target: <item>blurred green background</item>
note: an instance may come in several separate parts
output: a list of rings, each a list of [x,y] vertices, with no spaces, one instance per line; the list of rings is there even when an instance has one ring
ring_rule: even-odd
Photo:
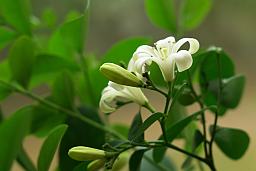
[[[220,119],[220,125],[229,126],[244,129],[249,133],[251,140],[250,147],[245,156],[241,159],[237,161],[233,161],[227,158],[215,147],[216,157],[216,163],[220,171],[228,171],[226,170],[239,171],[243,170],[250,171],[256,171],[256,165],[254,162],[256,158],[256,124],[255,126],[256,117],[255,113],[256,91],[255,69],[256,61],[254,54],[256,54],[255,42],[256,36],[256,0],[222,0],[220,1],[214,1],[214,5],[209,15],[200,27],[185,35],[196,38],[200,41],[202,47],[206,47],[213,45],[223,47],[230,55],[233,59],[236,65],[237,73],[245,74],[247,78],[247,83],[243,98],[238,109],[229,111],[224,117]],[[143,0],[92,0],[91,9],[90,23],[87,42],[87,53],[92,53],[99,57],[116,42],[129,37],[144,36],[157,40],[172,35],[152,25],[149,21],[145,13]],[[60,23],[70,11],[81,11],[86,2],[81,0],[46,0],[42,1],[36,0],[32,0],[33,13],[37,16],[42,16],[46,8],[52,10],[58,17],[55,19]],[[32,137],[28,137],[25,143],[26,147],[30,152],[32,159],[36,160],[41,141]],[[24,99],[19,96],[11,96],[4,104],[4,111],[11,111],[17,106],[27,103],[27,99]],[[132,108],[118,113],[113,116],[113,121],[124,122],[130,121],[132,117],[128,113]],[[173,159],[178,161],[182,157],[174,152],[170,154],[176,157]],[[14,165],[12,171],[17,171],[21,170],[18,165]],[[154,136],[157,131],[156,127],[151,136],[147,135],[149,138]],[[39,30],[46,35],[49,31]],[[159,100],[155,100],[155,105],[159,104]],[[209,119],[211,122],[211,115]]]

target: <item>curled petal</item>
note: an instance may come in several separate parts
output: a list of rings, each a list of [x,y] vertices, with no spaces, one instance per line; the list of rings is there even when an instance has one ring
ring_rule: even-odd
[[[184,50],[180,50],[179,52],[171,55],[175,60],[175,62],[177,66],[179,72],[182,72],[188,69],[192,66],[193,60],[191,55],[188,51]]]
[[[158,49],[161,48],[166,48],[170,45],[174,43],[175,43],[175,38],[170,36],[171,37],[168,37],[164,39],[160,40],[155,43],[155,45]]]
[[[154,52],[154,48],[150,46],[146,45],[142,45],[141,47],[140,45],[134,53],[133,55],[133,59],[135,62],[138,58],[143,57],[150,57],[155,56]]]
[[[179,51],[180,47],[186,43],[187,42],[188,42],[190,46],[188,51],[190,54],[194,54],[195,53],[199,50],[199,43],[196,39],[192,38],[183,38],[181,39],[177,42],[174,44],[172,51],[172,53],[175,53]]]

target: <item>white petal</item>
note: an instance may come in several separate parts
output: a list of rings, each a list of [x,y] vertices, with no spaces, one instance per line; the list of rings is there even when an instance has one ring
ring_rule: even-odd
[[[155,56],[154,52],[154,48],[150,46],[146,45],[142,45],[141,47],[140,45],[134,53],[133,56],[134,61],[135,61],[140,57],[150,57]]]
[[[171,44],[175,43],[175,38],[173,37],[167,37],[167,38],[160,40],[155,43],[155,46],[158,48],[156,49],[162,48],[166,48]]]
[[[188,51],[184,50],[181,50],[177,53],[175,53],[170,56],[173,57],[175,60],[175,62],[177,66],[179,72],[182,72],[188,69],[192,66],[193,60],[191,55]]]
[[[177,42],[174,44],[172,51],[172,53],[175,53],[179,51],[180,47],[186,43],[187,42],[188,42],[190,46],[188,51],[190,54],[194,54],[195,53],[199,50],[199,43],[196,39],[192,38],[183,38],[181,39]]]

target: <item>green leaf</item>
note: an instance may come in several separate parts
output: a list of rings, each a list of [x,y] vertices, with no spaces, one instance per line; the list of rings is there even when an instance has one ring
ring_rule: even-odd
[[[143,142],[144,140],[144,133],[141,134],[141,135],[134,139],[133,138],[140,126],[141,127],[143,123],[143,121],[141,116],[141,112],[139,111],[135,116],[131,125],[128,136],[128,140],[133,140],[135,142]]]
[[[176,33],[176,22],[174,6],[174,1],[172,0],[145,0],[145,6],[147,15],[152,23],[157,26],[173,33]]]
[[[23,36],[16,40],[16,41],[10,50],[8,60],[9,60],[9,64],[13,79],[19,83],[19,84],[25,88],[28,86],[32,72],[32,69],[34,65],[34,63],[36,59],[35,53],[35,49],[36,47],[34,43],[30,38]]]
[[[59,105],[69,109],[73,109],[74,107],[75,95],[74,82],[72,76],[69,72],[63,72],[57,77],[54,83],[52,93],[52,100]]]
[[[130,158],[129,163],[129,170],[132,171],[139,171],[140,169],[141,162],[144,154],[147,150],[148,149],[141,149],[143,150],[138,150],[133,153]]]
[[[187,30],[185,31],[191,30],[195,28],[199,25],[201,24],[201,23],[205,18],[209,12],[212,6],[212,0],[184,0],[182,6],[183,4],[181,11],[181,24],[182,30]]]
[[[5,60],[1,61],[0,66],[0,71],[1,69],[0,76],[0,80],[6,81],[10,81],[11,77],[11,73],[8,61],[6,58]]]
[[[39,137],[44,137],[49,134],[50,131],[56,126],[64,123],[67,117],[66,115],[57,111],[52,110],[42,105],[39,105],[35,106],[31,106],[32,119],[31,128],[31,133]]]
[[[140,37],[134,37],[136,38],[131,38],[123,40],[113,45],[106,53],[103,57],[102,59],[102,63],[109,62],[119,64],[120,62],[124,62],[127,65],[132,56],[135,50],[141,45],[150,43],[150,41],[148,38]]]
[[[64,58],[55,55],[45,54],[41,54],[36,57],[35,65],[37,67],[33,67],[33,69],[31,81],[31,86],[35,86],[41,83],[45,83],[46,82],[50,83],[54,80],[56,76],[62,72],[67,70],[73,73],[73,72],[77,72],[80,71],[79,67],[74,61]]]
[[[27,171],[37,171],[37,170],[33,163],[26,152],[24,148],[21,148],[21,149],[17,157],[17,159],[16,159],[19,164]]]
[[[13,160],[15,159],[19,152],[22,146],[22,141],[29,131],[30,126],[31,116],[26,107],[19,110],[13,114],[7,119],[0,123],[0,140],[1,138],[0,145],[0,151],[1,151],[0,155],[0,159],[1,163],[0,166],[0,170],[5,171],[10,170]]]
[[[221,149],[224,154],[225,154],[230,158],[235,160],[241,158],[245,153],[249,145],[249,137],[245,131],[238,129],[231,128],[217,127],[214,140],[219,148]],[[210,129],[212,130],[212,125]]]
[[[31,34],[30,17],[30,4],[29,0],[11,0],[13,1],[5,0],[0,0],[0,16],[2,16],[5,21],[16,29],[18,32],[29,35]]]
[[[116,131],[125,137],[128,137],[129,131],[129,127],[130,126],[119,123],[114,123],[116,124],[112,124],[111,127]]]
[[[204,58],[201,63],[200,68],[199,74],[200,76],[199,78],[201,91],[203,95],[203,99],[206,105],[208,106],[212,105],[216,105],[217,103],[218,92],[220,87],[218,82],[219,78],[219,74],[218,69],[220,66],[220,79],[226,79],[231,77],[234,76],[235,72],[234,64],[227,54],[222,50],[218,48],[213,47],[205,52],[204,54]],[[224,115],[227,109],[226,107],[221,104],[219,107],[219,110],[218,114],[220,115]],[[220,65],[218,68],[218,58],[220,59],[219,61]]]
[[[142,161],[140,171],[171,171],[177,171],[175,164],[173,162],[169,156],[164,156],[163,160],[159,163],[154,162],[154,160],[152,158],[152,150],[150,150],[145,153],[143,158]]]
[[[241,97],[242,96],[245,84],[245,76],[241,75],[239,75],[226,79],[223,80],[223,87],[221,91],[221,98],[220,100],[221,104],[228,108],[233,108],[237,107],[240,101]]]
[[[194,120],[204,111],[207,109],[203,109],[199,111],[194,113],[187,117],[175,123],[168,128],[167,129],[167,136],[168,142],[172,142],[184,129],[187,126]]]
[[[87,124],[79,119],[74,118],[72,117],[68,117],[66,121],[66,122],[69,126],[69,127],[61,142],[60,146],[59,155],[59,170],[62,171],[71,170],[75,168],[80,162],[78,162],[72,159],[67,155],[70,148],[74,147],[75,146],[86,146],[94,148],[101,149],[103,144],[105,144],[105,134],[106,133],[101,130],[96,129],[90,125]],[[99,115],[96,110],[91,108],[85,107],[81,107],[79,110],[81,114],[101,124],[103,124],[101,120],[100,119]]]
[[[199,130],[196,130],[194,133],[192,148],[192,152],[195,153],[197,149],[204,140],[204,138],[202,134]],[[187,157],[185,161],[184,161],[182,165],[182,169],[186,169],[185,170],[191,167],[193,167],[192,164],[192,162],[193,158],[191,157]]]
[[[67,125],[63,124],[64,125],[60,125],[54,128],[44,142],[41,148],[40,153],[38,159],[38,171],[48,171],[49,168],[55,153],[60,142],[62,138],[68,127]]]
[[[132,135],[134,136],[129,138],[133,141],[143,134],[154,122],[160,119],[163,115],[163,114],[158,112],[156,113],[155,113],[150,116],[145,120],[141,126],[139,126],[135,134]]]
[[[156,147],[158,148],[154,148],[153,151],[152,156],[153,154],[153,158],[156,163],[160,163],[164,158],[165,152],[166,154],[167,147]]]
[[[77,18],[67,22],[62,25],[60,29],[60,33],[63,39],[64,43],[66,43],[66,46],[71,48],[72,49],[76,50],[76,52],[82,54],[83,52],[85,36],[86,28],[86,23],[87,25],[86,18],[88,16],[84,15],[81,15],[81,16]]]
[[[6,98],[12,93],[12,89],[11,89],[8,87],[2,84],[0,84],[0,101],[4,100]]]
[[[4,48],[4,47],[10,43],[16,36],[16,33],[12,30],[6,27],[2,26],[0,26],[0,38],[1,36],[0,43],[0,49]]]
[[[87,25],[86,20],[87,16],[85,15],[81,15],[81,16],[65,23],[58,29],[54,32],[50,39],[48,46],[48,52],[54,55],[60,56],[69,59],[73,56],[78,53],[81,55],[83,52],[85,38],[86,26]]]

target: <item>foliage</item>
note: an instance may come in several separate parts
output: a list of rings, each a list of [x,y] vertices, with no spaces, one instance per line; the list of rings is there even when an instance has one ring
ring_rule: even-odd
[[[249,138],[246,132],[239,129],[222,127],[218,126],[218,119],[225,115],[227,111],[238,106],[244,90],[246,80],[245,76],[236,73],[234,64],[231,57],[222,49],[217,47],[201,48],[199,53],[193,54],[193,64],[187,71],[179,72],[174,66],[173,71],[174,79],[169,82],[161,75],[165,72],[160,65],[153,64],[141,75],[133,71],[126,70],[130,59],[135,53],[140,45],[152,44],[151,38],[139,36],[125,39],[113,45],[101,58],[87,53],[85,49],[85,45],[89,20],[89,0],[84,11],[75,15],[68,14],[59,26],[56,22],[57,18],[51,8],[46,8],[41,17],[36,18],[31,10],[32,3],[27,0],[0,0],[0,49],[5,57],[0,63],[0,98],[1,104],[11,95],[18,93],[34,101],[22,107],[8,117],[0,111],[0,170],[9,171],[15,160],[26,170],[35,171],[48,171],[54,155],[58,150],[59,159],[57,168],[59,171],[70,170],[78,171],[87,169],[89,161],[78,162],[68,157],[68,151],[75,146],[85,146],[104,150],[107,157],[97,163],[105,163],[106,168],[120,169],[125,164],[129,164],[130,171],[149,170],[177,170],[177,166],[166,153],[167,149],[175,150],[187,156],[181,167],[185,170],[193,170],[197,166],[191,161],[196,160],[207,165],[213,171],[219,167],[214,165],[213,144],[214,142],[226,156],[236,160],[241,158],[245,153],[249,144]],[[166,100],[165,111],[157,111],[150,105],[150,101],[145,97],[141,98],[147,103],[141,105],[130,126],[108,123],[108,114],[103,119],[98,111],[102,91],[108,81],[99,71],[99,67],[106,62],[117,63],[120,70],[125,71],[119,77],[128,73],[131,78],[135,78],[145,82],[137,87],[129,87],[125,95],[129,101],[115,100],[116,109],[131,102],[140,93],[134,93],[134,89],[148,89],[162,95]],[[184,0],[180,2],[176,0],[145,0],[145,12],[152,24],[178,37],[200,26],[213,6],[213,0]],[[28,135],[34,135],[40,138],[45,138],[39,154],[37,168],[22,145]],[[144,135],[153,124],[159,124],[162,132],[158,140],[148,141]],[[45,86],[49,89],[46,95],[36,95],[33,90]],[[187,107],[195,103],[199,105],[200,109],[190,114],[186,112]],[[214,116],[214,123],[210,126],[206,124],[206,110]],[[171,142],[181,138],[184,142],[184,147],[176,146]],[[146,108],[152,114],[143,117],[141,108]],[[43,29],[50,30],[48,35],[40,33]],[[123,85],[118,85],[114,91],[119,92]],[[163,54],[167,53],[164,49],[160,49]],[[111,81],[115,82],[116,77]],[[114,101],[113,96],[109,96]]]

